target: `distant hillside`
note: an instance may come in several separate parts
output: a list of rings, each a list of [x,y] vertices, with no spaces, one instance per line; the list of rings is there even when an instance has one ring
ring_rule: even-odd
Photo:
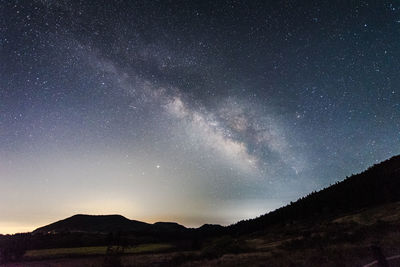
[[[314,192],[286,206],[254,219],[239,222],[227,227],[216,225],[205,225],[195,230],[190,230],[179,224],[161,222],[150,224],[128,219],[120,215],[103,215],[99,216],[87,215],[76,215],[37,229],[32,233],[51,233],[74,232],[103,233],[119,231],[140,233],[145,234],[183,232],[190,232],[194,231],[201,235],[216,235],[228,233],[238,234],[261,230],[273,224],[289,224],[300,220],[332,218],[336,216],[387,203],[400,201],[400,156],[396,156],[390,159],[375,165],[363,172],[350,177],[318,192]]]
[[[126,232],[169,232],[178,231],[186,229],[185,227],[176,223],[158,222],[154,224],[150,224],[134,220],[128,219],[120,215],[83,215],[79,214],[56,222],[43,227],[41,227],[33,231],[33,233],[56,233],[75,232],[98,233],[106,233],[119,231]]]
[[[395,156],[390,159],[375,165],[363,172],[350,177],[318,192],[314,192],[286,206],[264,215],[257,218],[239,222],[228,227],[229,232],[237,234],[245,233],[264,229],[270,225],[277,224],[288,224],[301,220],[306,220],[311,218],[315,220],[338,216],[339,215],[360,210],[366,208],[392,202],[400,201],[400,156]]]

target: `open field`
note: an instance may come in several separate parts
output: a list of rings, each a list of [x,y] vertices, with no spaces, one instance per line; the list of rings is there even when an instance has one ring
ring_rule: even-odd
[[[28,250],[23,257],[27,260],[31,260],[49,258],[75,257],[82,256],[107,255],[107,246],[98,246],[96,247],[88,247],[66,248],[43,249],[35,250]],[[150,253],[154,253],[163,251],[174,248],[171,244],[158,243],[152,244],[144,244],[132,247],[126,247],[124,248],[115,246],[111,247],[112,251],[118,251],[119,253],[126,254]]]

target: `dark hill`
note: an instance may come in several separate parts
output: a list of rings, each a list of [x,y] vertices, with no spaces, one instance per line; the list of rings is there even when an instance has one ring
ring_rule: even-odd
[[[179,231],[187,229],[184,226],[174,222],[157,222],[153,224],[153,227],[161,231],[165,230],[172,231],[170,230]]]
[[[390,159],[375,165],[363,172],[350,177],[318,192],[314,192],[288,205],[254,219],[239,222],[227,227],[216,225],[205,225],[193,231],[203,235],[216,235],[228,233],[238,234],[251,232],[266,229],[269,225],[280,224],[289,224],[299,221],[333,218],[344,214],[387,203],[400,201],[400,156],[396,156]],[[100,216],[84,215],[76,215],[71,217],[37,229],[33,233],[66,232],[88,232],[92,233],[120,231],[141,233],[146,234],[150,233],[155,234],[181,232],[192,232],[183,226],[176,223],[162,222],[151,224],[128,219],[119,215],[104,215]]]
[[[76,232],[99,233],[104,233],[120,231],[125,232],[139,232],[143,233],[148,232],[157,232],[161,231],[168,232],[172,232],[186,229],[185,227],[176,223],[167,223],[161,222],[153,224],[150,224],[134,220],[128,219],[120,215],[85,215],[79,214],[36,229],[33,233],[55,233]]]
[[[375,165],[363,172],[350,177],[318,192],[314,192],[286,206],[254,219],[239,222],[228,227],[229,232],[237,234],[244,233],[266,229],[269,226],[276,224],[289,224],[303,220],[311,220],[316,221],[320,219],[332,218],[336,216],[392,202],[400,201],[400,156],[395,156],[390,159]]]

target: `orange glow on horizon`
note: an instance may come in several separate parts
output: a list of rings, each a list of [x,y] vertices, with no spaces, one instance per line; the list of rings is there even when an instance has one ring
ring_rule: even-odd
[[[6,235],[9,234],[23,233],[30,232],[41,226],[23,225],[21,225],[9,223],[4,223],[6,224],[0,224],[0,234]]]

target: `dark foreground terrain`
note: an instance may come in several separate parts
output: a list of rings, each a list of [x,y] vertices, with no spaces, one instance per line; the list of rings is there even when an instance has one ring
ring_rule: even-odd
[[[255,219],[245,221],[226,227],[214,225],[205,225],[196,229],[189,229],[174,223],[162,223],[150,224],[130,220],[118,215],[104,216],[77,215],[38,229],[31,233],[0,236],[0,258],[3,266],[196,266],[380,266],[400,266],[400,157],[398,156],[372,167],[360,174],[354,175],[323,190],[311,194],[289,205]]]

